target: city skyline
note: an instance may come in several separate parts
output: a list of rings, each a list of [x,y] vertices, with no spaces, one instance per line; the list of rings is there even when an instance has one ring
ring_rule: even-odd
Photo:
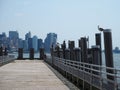
[[[25,34],[24,33],[22,38],[19,32],[20,31],[15,30],[11,30],[7,32],[4,32],[4,31],[0,33],[0,34],[4,34],[7,38],[8,36],[9,38],[10,32],[17,32],[18,34],[19,39],[25,40],[29,38],[31,38],[35,36],[37,36],[38,37],[38,35],[34,35],[30,32],[32,31],[27,31]],[[55,33],[53,32],[50,32],[46,33],[46,35],[50,33]],[[41,39],[43,39],[43,41],[46,37],[46,36],[43,38],[39,37]],[[28,34],[29,34],[29,35],[28,36]]]
[[[90,46],[95,44],[94,36],[96,36],[93,34],[99,32],[97,28],[98,24],[100,27],[113,29],[112,30],[113,43],[113,47],[117,46],[120,47],[119,35],[120,31],[119,22],[120,24],[120,17],[119,19],[120,14],[119,11],[120,7],[119,5],[120,1],[118,0],[112,1],[114,0],[105,0],[95,1],[97,0],[90,1],[74,0],[76,1],[70,0],[21,0],[1,0],[0,3],[0,13],[1,11],[0,18],[0,33],[5,32],[3,31],[7,32],[11,30],[17,30],[22,38],[23,38],[26,32],[29,31],[35,35],[44,39],[45,39],[47,33],[49,32],[53,32],[57,34],[58,36],[58,42],[61,43],[65,40],[66,42],[69,40],[73,40],[76,42],[76,46],[77,46],[78,40],[80,37],[89,36],[90,42]],[[103,43],[103,38],[102,41],[102,48],[104,48]]]
[[[23,38],[19,37],[19,32],[17,31],[9,31],[9,35],[7,37],[6,32],[2,32],[0,35],[0,47],[4,48],[3,49],[7,48],[8,52],[14,52],[18,51],[19,48],[23,48],[24,52],[29,52],[31,48],[33,48],[35,52],[39,52],[40,47],[41,48],[44,48],[45,50],[45,52],[49,52],[50,54],[50,49],[52,44],[55,48],[57,41],[57,34],[53,33],[48,33],[45,39],[42,39],[41,37],[37,37],[36,35],[33,35],[33,37],[31,32],[27,32],[24,36],[26,38],[22,39]]]

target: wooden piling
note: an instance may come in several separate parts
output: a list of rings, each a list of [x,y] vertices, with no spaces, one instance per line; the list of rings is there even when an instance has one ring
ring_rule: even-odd
[[[3,47],[0,47],[0,56],[3,56]]]
[[[85,62],[88,63],[87,54],[87,39],[84,37],[82,37],[80,41],[81,46],[80,44],[81,48],[81,62]]]
[[[88,54],[87,52],[88,56],[87,54],[88,63],[92,64],[92,48],[88,48],[87,50]]]
[[[60,48],[59,50],[60,58],[64,58],[63,51],[64,50]]]
[[[100,65],[100,52],[99,51],[100,47],[95,45],[93,46],[92,47],[92,64],[99,65]]]
[[[34,48],[30,48],[29,56],[30,60],[33,60],[34,58]]]
[[[71,60],[70,59],[70,49],[65,49],[65,59]]]
[[[61,46],[61,47],[63,51],[63,57],[65,60],[65,54],[66,44],[64,40],[63,43]]]
[[[100,55],[100,65],[102,65],[102,55],[101,42],[101,33],[96,33],[95,35],[96,41],[96,45],[100,47],[99,49]]]
[[[40,60],[46,59],[44,58],[46,57],[44,53],[44,48],[40,48]]]
[[[51,61],[52,59],[51,64],[53,68],[54,66],[54,58],[53,58],[55,55],[53,47],[53,44],[51,47]]]
[[[60,47],[58,46],[56,46],[56,53],[57,57],[60,57]]]
[[[100,47],[95,45],[96,46],[92,46],[92,64],[99,65],[100,65],[100,52],[99,51]],[[100,70],[99,67],[93,67],[93,69]],[[93,71],[93,73],[99,75],[99,72]]]
[[[75,47],[75,42],[73,41],[69,41],[68,44],[68,46],[70,50],[70,60],[74,60],[74,54],[73,50]]]
[[[106,66],[109,67],[115,68],[114,67],[113,58],[112,45],[112,39],[111,30],[109,29],[105,29],[103,32],[104,36],[104,40],[105,54]],[[109,75],[107,75],[107,78],[113,80],[114,80],[114,77]],[[114,71],[112,70],[107,69],[106,71],[109,73],[112,73],[113,75]]]
[[[80,48],[74,48],[74,60],[77,61],[81,61],[81,52]]]
[[[18,51],[18,59],[21,59],[22,61],[23,57],[23,48],[19,48]]]

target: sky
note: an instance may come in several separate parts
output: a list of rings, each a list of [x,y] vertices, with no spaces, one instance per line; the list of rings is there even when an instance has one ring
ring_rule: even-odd
[[[24,35],[31,30],[32,36],[35,35],[40,38],[45,39],[47,33],[53,32],[57,34],[58,36],[58,43],[62,43],[64,39],[67,43],[68,40],[73,40],[76,42],[76,46],[78,46],[77,43],[81,36],[82,37],[89,37],[90,42],[90,46],[95,44],[95,33],[99,33],[97,26],[99,25],[107,30],[108,28],[112,29],[112,33],[113,47],[117,46],[120,47],[120,39],[119,41],[120,35],[120,0],[0,0],[0,33],[5,32],[6,32],[7,36],[9,31],[16,31],[16,29],[19,33],[20,38],[24,39]],[[103,44],[103,38],[102,39],[102,46]],[[102,36],[103,37],[103,33]]]

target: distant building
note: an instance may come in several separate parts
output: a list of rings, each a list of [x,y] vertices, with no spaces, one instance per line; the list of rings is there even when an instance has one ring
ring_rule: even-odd
[[[44,47],[43,44],[43,40],[42,39],[38,39],[38,51],[39,49]]]
[[[0,48],[2,45],[2,35],[0,33]]]
[[[28,40],[23,40],[23,49],[26,53],[28,50]]]
[[[4,48],[8,47],[7,48],[9,52],[13,52],[18,50],[18,48],[23,48],[24,51],[27,52],[32,48],[34,48],[34,51],[37,52],[40,48],[44,48],[46,50],[44,51],[49,53],[50,51],[51,46],[53,45],[53,47],[55,47],[57,40],[57,34],[53,33],[48,33],[46,39],[45,37],[44,44],[42,39],[38,39],[38,38],[37,36],[33,36],[33,38],[31,38],[31,32],[26,33],[25,36],[25,40],[20,39],[19,37],[19,33],[16,31],[9,31],[9,36],[7,37],[5,33],[0,34],[0,46],[2,46]]]
[[[10,47],[12,51],[16,51],[18,49],[18,45],[19,35],[17,31],[9,31],[9,37],[10,43]]]
[[[115,47],[115,49],[113,49],[113,53],[120,53],[120,51],[119,47]]]
[[[8,46],[8,41],[7,43],[8,39],[4,31],[1,35],[0,33],[0,46],[4,47],[3,48]]]
[[[32,40],[32,44],[35,52],[39,51],[38,50],[38,40],[37,36],[33,36]]]
[[[21,39],[19,39],[18,44],[18,48],[23,48],[23,40]]]
[[[57,34],[53,33],[48,33],[46,38],[44,42],[44,47],[46,52],[50,53],[50,49],[52,45],[55,47],[57,40]]]
[[[18,40],[19,36],[19,35],[17,31],[9,31],[9,38],[12,39],[16,39],[17,38]]]
[[[25,40],[29,40],[27,39],[31,38],[31,32],[29,32],[25,34]]]
[[[25,46],[24,46],[24,50],[27,51],[28,51],[28,39],[31,38],[31,32],[29,32],[25,34],[25,41],[24,45],[27,45]],[[26,44],[26,42],[27,42],[27,43]]]
[[[34,47],[33,46],[32,44],[33,44],[32,40],[33,42],[32,38],[28,38],[28,50],[31,50],[29,49]]]

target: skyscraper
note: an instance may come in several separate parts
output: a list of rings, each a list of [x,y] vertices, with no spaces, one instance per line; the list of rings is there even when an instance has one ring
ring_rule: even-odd
[[[2,48],[7,47],[8,43],[7,41],[7,37],[4,31],[1,35],[0,33],[0,46],[4,47]]]
[[[17,31],[9,31],[9,35],[10,45],[11,49],[15,51],[16,50],[18,49],[18,45],[19,35]]]
[[[28,40],[23,40],[23,49],[26,53],[28,50]]]
[[[45,51],[49,53],[50,51],[51,46],[53,45],[55,47],[57,40],[57,34],[53,33],[48,33],[46,38],[44,44]]]
[[[18,44],[18,48],[23,48],[23,40],[21,39],[19,39]]]
[[[31,38],[31,32],[29,32],[25,34],[25,40],[28,40],[28,38]]]
[[[29,45],[28,39],[31,38],[31,32],[29,32],[25,34],[25,41],[24,45],[27,45],[25,46],[24,46],[24,50],[26,51],[30,50],[29,49],[28,45],[29,47],[28,43]],[[26,44],[26,42],[27,42],[27,43]]]
[[[19,35],[17,31],[9,31],[9,38],[12,39],[16,39],[17,38],[18,40],[19,36]]]
[[[43,40],[42,39],[38,39],[38,49],[45,47],[43,45]]]
[[[29,50],[34,47],[33,46],[32,43],[33,45],[32,38],[28,38],[28,50]]]
[[[32,41],[33,39],[32,44],[35,52],[39,51],[38,50],[38,40],[37,36],[33,36]]]

